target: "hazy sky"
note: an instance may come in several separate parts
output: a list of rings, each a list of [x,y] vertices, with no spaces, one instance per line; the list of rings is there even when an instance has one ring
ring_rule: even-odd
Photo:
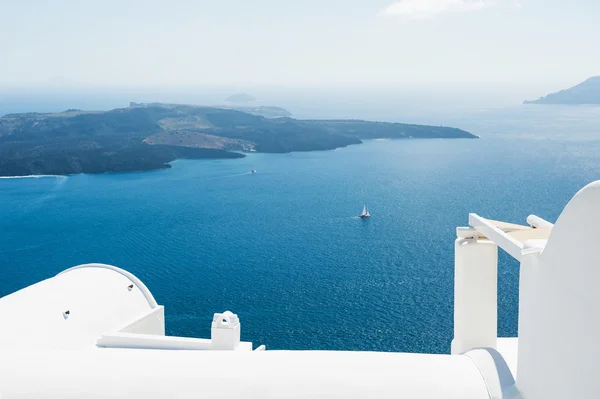
[[[118,0],[13,1],[0,0],[0,87],[43,85],[138,86],[229,85],[261,85],[295,87],[341,86],[348,87],[427,87],[440,86],[497,87],[504,88],[522,85],[553,88],[574,84],[592,75],[600,75],[600,23],[600,1],[596,0],[320,0],[168,0]]]

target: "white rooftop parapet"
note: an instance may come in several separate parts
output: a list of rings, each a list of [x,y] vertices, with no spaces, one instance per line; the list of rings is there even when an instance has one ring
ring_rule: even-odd
[[[241,338],[240,331],[240,324],[238,316],[230,311],[226,311],[223,313],[215,313],[213,319],[211,330],[211,341],[213,350],[235,350],[239,346]]]

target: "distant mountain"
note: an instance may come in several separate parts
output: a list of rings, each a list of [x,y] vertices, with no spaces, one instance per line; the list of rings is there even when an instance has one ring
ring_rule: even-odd
[[[132,103],[129,107],[107,111],[84,111],[71,109],[60,113],[27,113],[6,115],[0,119],[0,176],[19,176],[24,175],[94,173],[150,170],[170,167],[169,162],[181,158],[236,158],[245,156],[235,151],[251,151],[277,153],[296,151],[328,150],[353,144],[360,144],[362,139],[389,138],[477,138],[472,134],[456,128],[353,120],[298,120],[287,117],[268,118],[232,109],[186,105],[154,103],[150,104]]]
[[[596,104],[600,104],[600,76],[596,76],[590,78],[583,82],[571,88],[554,93],[549,94],[546,96],[534,101],[525,101],[524,104],[564,104],[573,105]]]
[[[240,103],[244,103],[256,101],[255,97],[249,94],[245,93],[238,93],[230,96],[225,99],[225,101],[230,102]]]

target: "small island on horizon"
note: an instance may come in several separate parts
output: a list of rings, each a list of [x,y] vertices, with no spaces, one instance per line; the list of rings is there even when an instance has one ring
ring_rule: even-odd
[[[245,103],[257,101],[255,97],[249,94],[245,93],[236,93],[226,98],[225,101],[229,102],[240,103]]]
[[[600,76],[594,76],[575,86],[558,92],[552,93],[533,101],[524,101],[524,104],[547,104],[580,105],[596,105],[600,104]]]
[[[287,110],[277,107],[245,107],[241,110],[231,108],[159,103],[131,103],[129,107],[105,111],[86,111],[71,109],[57,113],[28,113],[8,114],[0,118],[0,176],[57,175],[154,170],[168,168],[174,159],[237,158],[244,157],[243,152],[285,153],[296,151],[329,150],[354,144],[361,144],[363,139],[478,138],[467,131],[450,127],[353,120],[301,120],[290,118]]]

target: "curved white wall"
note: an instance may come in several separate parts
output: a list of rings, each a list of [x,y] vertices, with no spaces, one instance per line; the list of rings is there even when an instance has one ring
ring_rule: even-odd
[[[131,325],[144,320],[143,327],[153,334],[164,334],[164,324],[161,319],[162,311],[145,286],[136,278],[120,269],[103,265],[87,265],[71,269],[0,299],[0,348],[75,348],[94,347],[97,339],[106,333],[114,332]]]
[[[567,205],[558,219],[541,254],[533,253],[524,257],[521,265],[519,311],[519,345],[517,386],[526,399],[561,399],[565,398],[592,399],[600,398],[600,351],[600,257],[597,252],[600,247],[600,182],[595,182],[582,189]]]

